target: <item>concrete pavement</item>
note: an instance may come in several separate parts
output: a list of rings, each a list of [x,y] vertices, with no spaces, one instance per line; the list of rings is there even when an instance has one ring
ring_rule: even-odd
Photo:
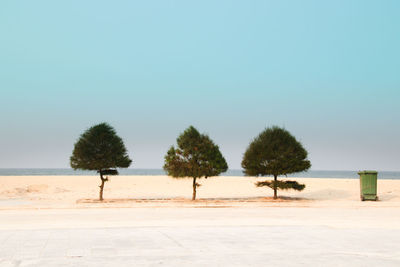
[[[21,211],[16,218],[24,219],[30,227],[21,228],[17,222],[14,228],[8,225],[0,230],[0,266],[153,266],[325,266],[400,266],[400,230],[396,227],[383,227],[377,223],[357,227],[343,222],[354,219],[368,219],[362,210],[351,210],[344,213],[347,217],[342,217],[334,211],[321,211],[321,216],[332,224],[326,224],[321,220],[307,220],[307,214],[310,209],[287,209],[288,213],[277,221],[270,217],[276,212],[281,214],[282,209],[207,209],[203,210],[187,209],[165,210],[131,209],[109,210],[105,209],[73,211]],[[113,220],[126,223],[124,227],[116,226],[112,227],[109,216],[113,216]],[[63,225],[55,223],[55,227],[51,227],[51,218],[57,223],[57,218],[67,223]],[[1,211],[0,220],[14,215]],[[97,223],[90,222],[91,227],[87,227],[89,218],[96,219]],[[129,225],[128,220],[134,220],[135,216],[139,222]],[[102,227],[101,213],[107,225]],[[299,210],[304,216],[294,213]],[[78,227],[79,221],[84,226]],[[39,216],[45,216],[42,221]],[[341,227],[334,227],[335,223]]]

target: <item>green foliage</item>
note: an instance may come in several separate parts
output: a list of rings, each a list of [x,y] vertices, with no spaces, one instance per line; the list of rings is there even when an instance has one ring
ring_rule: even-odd
[[[165,163],[163,167],[168,175],[176,178],[183,177],[191,177],[196,178],[216,176],[228,169],[228,166],[217,145],[215,145],[211,139],[207,135],[201,134],[192,126],[191,126],[183,132],[177,139],[177,148],[172,146],[168,151],[165,157]]]
[[[113,128],[106,123],[101,123],[90,128],[83,133],[75,144],[73,152],[70,160],[70,164],[73,169],[92,170],[97,170],[102,175],[115,175],[119,173],[115,170],[110,170],[117,168],[125,168],[129,167],[132,161],[129,157],[122,139],[118,136]]]
[[[115,169],[106,169],[104,170],[98,171],[98,173],[101,173],[103,175],[117,175],[119,174],[117,170]]]
[[[267,181],[255,183],[257,187],[268,186],[274,190],[274,199],[277,199],[277,189],[287,190],[288,189],[303,190],[306,186],[293,181],[278,181],[276,176],[289,174],[307,170],[311,167],[311,163],[307,158],[307,152],[299,142],[286,130],[275,126],[271,128],[266,129],[262,132],[251,142],[244,155],[242,162],[242,166],[246,175],[251,176],[259,176],[274,175],[274,181]]]
[[[244,169],[244,173],[249,176],[261,176],[270,175],[277,176],[304,171],[310,168],[311,164],[309,160],[307,160],[307,151],[303,148],[302,144],[295,139],[287,130],[278,127],[266,128],[263,132],[262,132],[251,142],[244,155],[242,162],[242,166]]]
[[[305,187],[305,185],[304,184],[300,184],[296,181],[259,181],[261,182],[257,182],[256,185],[258,187],[262,187],[266,186],[271,188],[272,189],[276,188],[279,189],[286,190],[293,189],[298,191],[302,191]]]

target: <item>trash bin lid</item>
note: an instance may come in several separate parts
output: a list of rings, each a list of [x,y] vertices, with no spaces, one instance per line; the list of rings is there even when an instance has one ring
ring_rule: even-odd
[[[363,170],[365,171],[359,171],[358,173],[359,175],[364,174],[377,174],[377,171],[367,170]]]

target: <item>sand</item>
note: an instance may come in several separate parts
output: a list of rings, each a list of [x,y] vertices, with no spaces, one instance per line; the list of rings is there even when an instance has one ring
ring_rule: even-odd
[[[100,179],[96,176],[0,176],[0,210],[11,209],[66,208],[123,207],[214,207],[239,207],[243,206],[260,207],[266,206],[315,207],[389,207],[400,208],[400,180],[378,180],[378,202],[360,202],[359,181],[355,179],[298,178],[290,178],[306,185],[306,189],[300,192],[292,190],[277,192],[281,199],[273,201],[272,196],[272,190],[266,187],[258,188],[253,184],[257,181],[265,180],[267,178],[241,177],[213,177],[206,179],[201,179],[197,194],[197,201],[191,201],[192,189],[192,179],[176,179],[165,176],[112,176],[105,186],[104,195],[105,202],[100,203],[98,200]]]

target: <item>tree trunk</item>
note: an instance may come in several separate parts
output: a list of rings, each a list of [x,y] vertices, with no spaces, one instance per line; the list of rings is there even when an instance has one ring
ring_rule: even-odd
[[[277,184],[276,186],[277,179],[277,175],[274,175],[274,199],[277,199]]]
[[[100,187],[99,200],[102,201],[103,201],[103,193],[104,185],[107,180],[107,178],[103,178],[103,175],[101,171],[100,170],[101,185],[98,187]]]
[[[196,178],[194,176],[193,181],[193,191],[192,200],[195,200],[196,198],[196,190],[197,186],[196,182]]]

